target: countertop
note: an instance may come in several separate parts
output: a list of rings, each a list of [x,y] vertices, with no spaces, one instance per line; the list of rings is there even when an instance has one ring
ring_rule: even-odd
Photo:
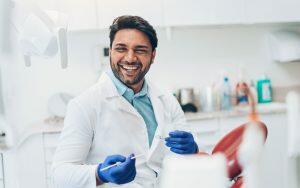
[[[26,139],[35,134],[39,134],[48,133],[48,134],[55,133],[59,133],[62,131],[63,127],[63,123],[64,119],[63,118],[55,117],[49,117],[49,118],[33,124],[21,135],[24,135],[20,139],[18,143],[20,143],[17,145],[21,145]],[[241,107],[235,107],[230,110],[226,111],[205,112],[189,113],[185,113],[187,121],[191,121],[200,120],[231,117],[247,116],[247,115],[249,111],[249,107],[248,106],[245,106]],[[274,103],[264,104],[258,104],[257,106],[257,110],[259,114],[268,114],[285,113],[286,111],[286,104],[284,103],[280,103],[272,102]]]
[[[210,119],[219,118],[232,117],[247,116],[250,110],[249,106],[236,106],[229,110],[225,111],[204,112],[190,113],[185,113],[187,121],[200,120]],[[262,104],[258,104],[256,107],[258,113],[261,114],[270,114],[285,113],[286,111],[286,104],[284,103],[278,103],[274,102],[272,103]]]

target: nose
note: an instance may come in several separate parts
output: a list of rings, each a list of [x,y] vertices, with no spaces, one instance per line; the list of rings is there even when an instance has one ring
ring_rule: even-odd
[[[125,61],[132,62],[136,62],[137,61],[137,57],[134,51],[132,50],[128,50],[128,51],[125,56],[124,59]]]

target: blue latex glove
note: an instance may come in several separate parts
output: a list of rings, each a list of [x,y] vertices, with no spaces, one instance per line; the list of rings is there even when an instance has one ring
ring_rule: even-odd
[[[117,184],[123,184],[128,183],[134,180],[135,176],[136,176],[135,159],[130,159],[135,155],[131,154],[130,156],[126,158],[126,157],[120,155],[116,155],[108,156],[105,160],[104,162],[99,164],[97,170],[98,177],[105,183],[109,182]],[[116,166],[112,167],[109,169],[102,171],[101,170],[101,169],[114,164],[118,162],[121,162],[121,164]]]
[[[168,137],[165,139],[166,143],[166,146],[170,147],[170,150],[175,153],[180,154],[193,154],[198,152],[198,147],[195,141],[194,140],[193,136],[191,133],[183,131],[181,131],[175,130],[177,131],[170,132]]]

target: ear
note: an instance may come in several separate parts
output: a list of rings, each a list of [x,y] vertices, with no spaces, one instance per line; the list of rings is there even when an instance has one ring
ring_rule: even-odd
[[[151,65],[153,63],[156,55],[156,50],[154,50],[151,55]]]

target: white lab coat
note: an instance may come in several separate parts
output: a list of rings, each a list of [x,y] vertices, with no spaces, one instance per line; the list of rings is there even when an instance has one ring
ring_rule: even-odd
[[[177,125],[185,125],[185,119],[179,104],[174,96],[162,92],[147,80],[150,99],[152,103],[156,119],[158,126],[151,146],[149,149],[147,131],[145,123],[143,119],[131,104],[128,103],[118,92],[108,75],[104,73],[96,84],[85,92],[71,101],[68,106],[68,109],[64,124],[64,128],[61,134],[60,141],[55,154],[52,166],[53,182],[56,187],[63,188],[96,188],[95,172],[98,164],[103,161],[109,155],[118,154],[126,156],[132,153],[137,155],[144,154],[145,156],[136,160],[136,164],[137,174],[133,182],[119,186],[132,188],[141,187],[154,187],[158,180],[156,173],[160,174],[162,161],[166,154],[171,153],[165,145],[165,141],[158,138],[158,136],[166,136],[171,129],[176,129]],[[98,187],[114,187],[119,185],[109,183]]]

